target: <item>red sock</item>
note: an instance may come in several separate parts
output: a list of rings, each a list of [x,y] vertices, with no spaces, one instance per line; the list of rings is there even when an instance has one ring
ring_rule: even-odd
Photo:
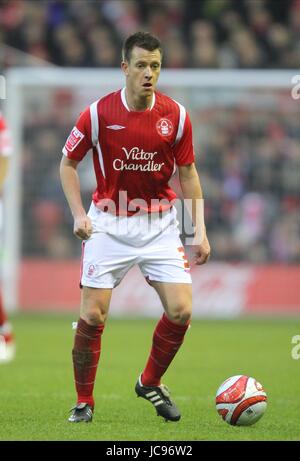
[[[4,324],[7,320],[7,319],[4,308],[2,299],[1,294],[0,292],[0,326],[4,325]]]
[[[93,392],[99,358],[101,350],[101,336],[104,328],[104,324],[97,326],[91,326],[82,319],[80,318],[78,322],[72,353],[75,382],[78,398],[76,403],[81,403],[85,402],[94,407],[94,403]]]
[[[167,369],[181,345],[183,341],[185,333],[189,325],[189,321],[186,325],[179,325],[169,320],[165,314],[163,314],[154,331],[152,347],[149,358],[141,378],[143,386],[156,386],[160,385],[160,379]]]

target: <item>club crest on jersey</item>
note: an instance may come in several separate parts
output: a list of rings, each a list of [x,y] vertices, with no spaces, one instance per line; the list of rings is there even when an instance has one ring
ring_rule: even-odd
[[[84,137],[84,134],[79,131],[76,127],[74,127],[71,132],[66,142],[66,144],[65,146],[68,151],[72,152],[77,146]]]
[[[171,121],[169,119],[165,118],[161,118],[156,124],[156,128],[158,133],[162,136],[170,136],[173,132],[173,125]]]

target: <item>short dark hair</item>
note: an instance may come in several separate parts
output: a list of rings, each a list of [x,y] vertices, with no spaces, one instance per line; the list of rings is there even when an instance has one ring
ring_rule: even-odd
[[[143,32],[139,31],[129,36],[125,41],[122,48],[122,57],[124,61],[130,61],[132,49],[136,46],[145,49],[149,51],[153,51],[157,49],[159,50],[162,57],[162,49],[160,40],[156,37],[147,32]]]

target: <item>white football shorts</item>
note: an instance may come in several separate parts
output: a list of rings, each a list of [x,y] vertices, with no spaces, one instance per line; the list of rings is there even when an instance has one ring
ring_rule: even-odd
[[[129,270],[135,265],[139,265],[142,273],[148,282],[152,281],[178,283],[191,283],[191,278],[189,266],[180,237],[177,218],[177,213],[174,207],[162,213],[155,213],[133,216],[116,216],[100,210],[92,202],[88,215],[92,219],[93,232],[90,238],[83,242],[83,246],[81,270],[81,285],[96,288],[113,288],[118,285]]]

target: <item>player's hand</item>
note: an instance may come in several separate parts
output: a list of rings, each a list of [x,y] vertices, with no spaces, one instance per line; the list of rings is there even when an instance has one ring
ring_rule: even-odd
[[[202,244],[198,244],[196,248],[194,259],[195,264],[200,265],[204,264],[205,263],[209,260],[211,249],[210,250],[210,245],[208,241],[206,234],[201,243]]]
[[[83,240],[87,240],[91,236],[92,232],[92,223],[90,218],[87,215],[74,218],[74,235],[78,238]]]

